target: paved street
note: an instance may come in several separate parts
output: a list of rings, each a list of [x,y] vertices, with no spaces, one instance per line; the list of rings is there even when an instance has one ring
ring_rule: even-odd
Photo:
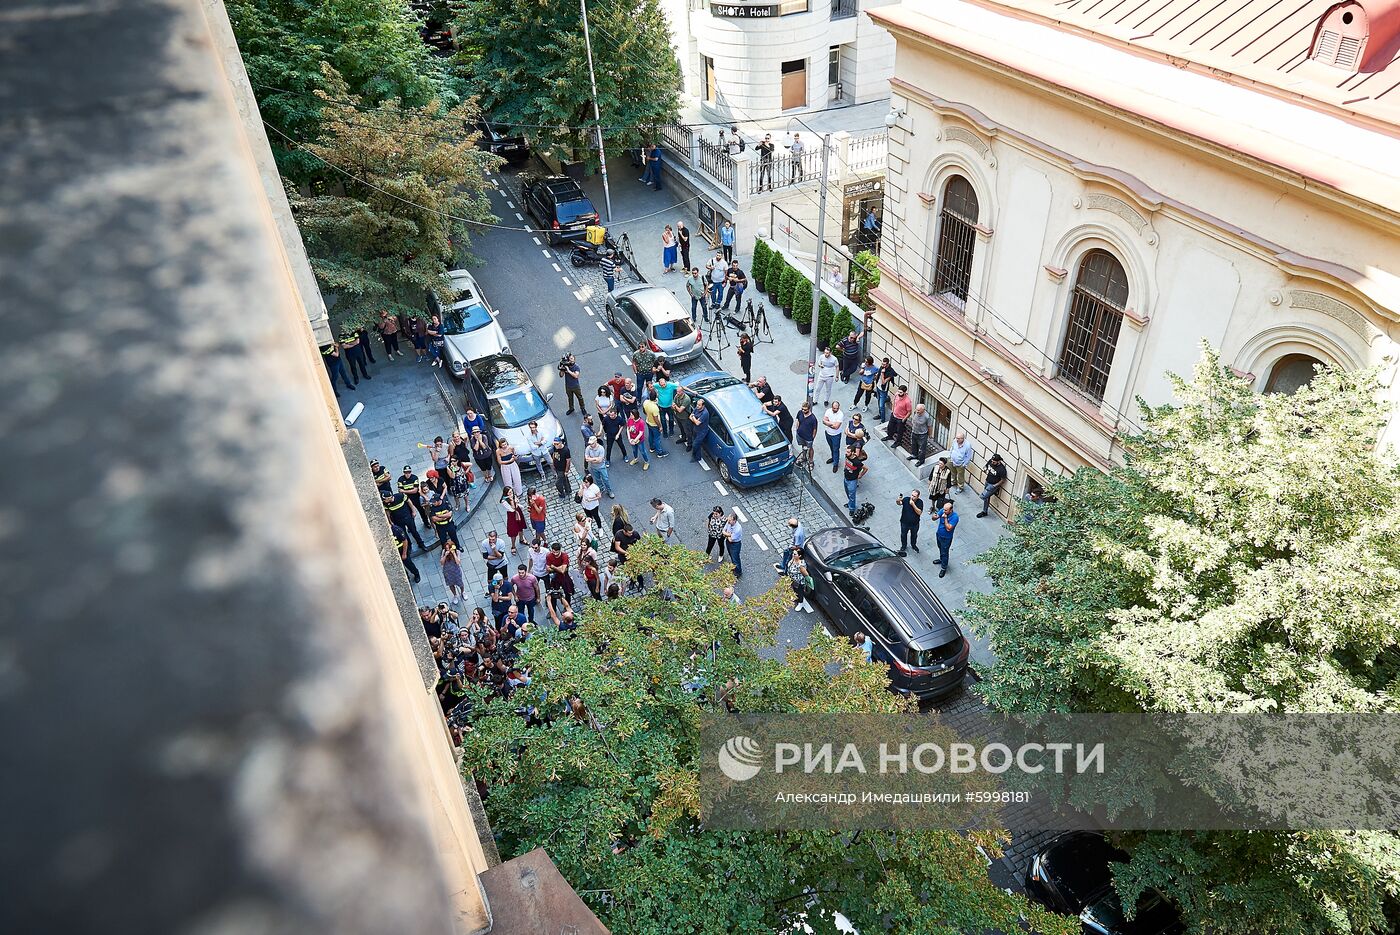
[[[474,233],[475,276],[495,308],[513,350],[543,392],[557,394],[551,406],[564,424],[575,459],[581,456],[578,415],[566,416],[557,364],[562,353],[574,352],[581,367],[585,396],[617,371],[629,372],[628,345],[606,324],[603,307],[604,284],[597,267],[571,267],[567,247],[553,248],[532,233],[498,228]],[[639,531],[652,513],[648,500],[659,495],[676,509],[679,529],[688,544],[704,547],[704,519],[713,505],[736,505],[746,522],[745,576],[738,588],[742,596],[770,587],[777,576],[770,563],[788,540],[787,517],[800,514],[808,530],[846,520],[840,476],[819,463],[813,477],[826,497],[814,497],[795,477],[748,492],[726,487],[712,470],[675,456],[653,461],[649,471],[617,462],[612,469],[615,490]],[[447,412],[447,402],[461,409],[460,389],[448,372],[402,359],[386,365],[380,351],[379,379],[342,396],[343,411],[363,400],[367,408],[357,423],[369,451],[395,474],[409,462],[421,477],[429,466],[418,443],[449,435],[458,417]],[[703,264],[707,253],[691,203],[676,207],[672,188],[657,192],[634,181],[625,162],[612,173],[613,233],[627,233],[646,279],[684,293],[680,274],[663,274],[657,232],[662,225],[684,219],[693,232],[692,264]],[[945,579],[937,576],[931,526],[924,527],[924,550],[909,559],[955,614],[965,606],[967,593],[990,587],[981,567],[969,561],[996,541],[1004,524],[995,516],[976,520],[979,502],[970,488],[955,498],[961,519],[953,552],[954,568]],[[904,455],[876,442],[868,448],[870,470],[861,485],[860,498],[877,506],[869,527],[886,542],[897,546],[899,535],[896,496],[921,483]],[[753,373],[765,376],[790,405],[804,397],[807,338],[776,310],[770,310],[771,343],[758,344]],[[486,492],[478,482],[470,521],[459,515],[468,588],[485,589],[474,546],[493,528],[505,534],[498,487]],[[493,205],[503,227],[530,226],[518,204],[516,174],[509,169],[494,177]],[[556,501],[552,484],[541,484],[550,500],[550,533],[567,542],[576,504]],[[803,645],[819,615],[789,615],[780,626],[780,645]],[[446,597],[433,553],[415,558],[423,575],[421,601]],[[731,373],[739,370],[733,346],[722,347],[707,336],[708,353]],[[990,645],[970,633],[973,666],[986,666],[994,659]],[[739,260],[747,266],[753,234],[741,231]],[[584,182],[600,209],[604,199],[597,177]],[[854,389],[838,385],[837,395],[848,405]],[[698,363],[679,367],[678,374],[711,366]]]
[[[498,229],[477,233],[471,248],[482,264],[473,270],[488,298],[497,309],[511,347],[543,392],[556,394],[551,405],[565,427],[575,458],[581,454],[577,414],[566,417],[557,363],[563,352],[574,352],[581,366],[585,396],[617,371],[628,372],[627,345],[603,319],[603,278],[596,267],[572,268],[566,247],[552,248],[527,232]],[[700,549],[705,543],[704,519],[713,505],[738,508],[746,526],[745,577],[738,586],[745,597],[770,587],[778,576],[770,564],[788,540],[786,518],[799,514],[809,530],[846,519],[838,476],[820,466],[813,476],[827,496],[815,496],[795,476],[750,492],[726,487],[710,469],[695,464],[683,455],[654,460],[649,471],[616,460],[611,470],[615,489],[638,529],[645,528],[651,496],[660,496],[674,507],[684,542]],[[386,364],[381,350],[372,380],[341,396],[343,412],[359,401],[367,406],[356,424],[372,457],[378,457],[395,476],[408,463],[421,477],[430,465],[418,444],[449,433],[460,418],[460,388],[448,372],[402,359]],[[956,500],[963,519],[954,553],[960,560],[950,577],[938,580],[929,556],[937,553],[931,546],[910,560],[954,612],[964,607],[967,592],[987,585],[979,567],[965,562],[994,541],[1002,526],[998,519],[976,520],[977,500],[967,491]],[[806,339],[778,312],[770,321],[773,343],[758,346],[754,374],[764,374],[786,400],[801,400],[805,391]],[[888,543],[898,543],[898,514],[892,499],[916,482],[908,461],[878,444],[871,446],[871,469],[860,496],[878,505],[871,529]],[[477,545],[492,528],[505,535],[498,483],[488,488],[478,480],[469,514],[458,513],[469,605],[486,589]],[[683,218],[698,231],[693,212],[671,209],[652,217],[612,226],[615,233],[629,232],[638,263],[649,280],[683,292],[680,276],[662,274],[659,249],[651,249],[657,226]],[[639,217],[674,205],[670,191],[655,192],[633,184],[625,172],[614,172],[613,208],[618,218]],[[991,872],[1000,885],[1018,887],[1027,859],[1045,834],[1019,832]],[[414,589],[421,605],[448,598],[438,567],[439,551],[414,554],[423,579]],[[574,502],[557,498],[552,482],[538,483],[550,502],[548,536],[570,544]],[[965,691],[935,706],[954,726],[974,723],[986,710],[974,694]],[[780,623],[778,654],[791,645],[803,646],[821,614],[790,614]],[[493,204],[503,223],[520,223],[514,173],[497,175]],[[732,347],[723,349],[706,342],[725,370],[739,371]],[[990,649],[974,641],[974,664],[990,662]],[[691,261],[702,262],[706,254],[697,235]],[[1008,825],[1015,830],[1025,816],[1007,814]],[[711,366],[699,363],[677,369],[678,374]],[[538,475],[526,473],[526,486],[539,482]],[[575,599],[580,605],[586,592],[581,586]],[[602,205],[602,191],[589,192]],[[850,389],[837,391],[849,403]]]
[[[681,197],[675,188],[665,187],[659,192],[639,183],[627,164],[613,170],[611,190],[614,222],[609,229],[616,236],[627,233],[638,262],[649,282],[666,285],[684,300],[684,283],[679,273],[662,274],[660,234],[665,224],[683,220],[692,232],[691,264],[702,268],[715,251],[705,248],[693,202],[674,207]],[[930,514],[921,533],[922,553],[910,553],[909,560],[956,616],[966,605],[967,594],[992,588],[981,566],[970,561],[1001,538],[1004,524],[996,514],[977,520],[980,502],[971,486],[954,498],[960,519],[951,555],[953,564],[948,577],[939,579],[934,562],[937,557]],[[928,473],[938,454],[933,452],[918,478],[904,451],[895,452],[880,441],[867,446],[869,471],[860,484],[859,501],[870,501],[877,509],[868,527],[886,543],[897,549],[899,540],[899,510],[894,499],[917,486],[926,490]],[[763,375],[795,412],[805,394],[809,341],[778,309],[767,309],[772,343],[758,343],[754,356],[753,376]],[[846,499],[840,475],[824,467],[822,455],[813,476],[840,512],[842,522],[848,521],[844,509]],[[722,348],[707,340],[707,344],[724,369],[740,373],[734,342],[738,335],[730,328],[728,347]],[[974,667],[989,667],[995,655],[987,641],[969,632]],[[755,231],[738,231],[735,255],[744,269],[749,270]],[[582,183],[601,211],[604,202],[601,181],[594,175]],[[856,387],[838,385],[836,394],[844,410],[849,410]],[[977,450],[974,463],[980,468],[993,452],[981,450],[976,437],[970,438]],[[866,413],[865,423],[876,425],[875,414]],[[755,296],[751,289],[749,297],[767,304],[766,297]]]
[[[550,405],[563,424],[577,466],[582,454],[579,415],[565,416],[564,389],[556,369],[562,353],[574,352],[580,365],[585,396],[618,371],[630,372],[629,347],[603,320],[603,280],[596,267],[578,269],[569,265],[567,248],[551,248],[529,233],[496,229],[476,234],[471,249],[482,264],[472,270],[488,299],[496,309],[512,349],[543,392],[556,394]],[[787,519],[797,514],[811,531],[833,523],[832,514],[793,477],[748,492],[726,486],[710,464],[696,465],[682,448],[669,443],[667,458],[654,458],[648,471],[615,458],[610,472],[617,501],[604,500],[604,514],[615,501],[625,506],[636,529],[646,532],[652,496],[660,496],[676,509],[678,529],[685,544],[702,549],[706,541],[705,520],[712,506],[735,507],[745,524],[744,575],[737,588],[742,597],[770,588],[778,576],[771,565],[790,540]],[[461,413],[460,388],[448,371],[413,363],[412,356],[386,364],[380,349],[378,365],[370,365],[376,379],[342,394],[342,411],[348,413],[357,400],[367,404],[355,427],[363,433],[367,450],[396,476],[407,463],[422,477],[430,465],[418,443],[449,436]],[[458,514],[468,596],[484,594],[485,577],[476,546],[491,529],[506,532],[498,484],[486,490],[480,480],[472,494],[472,515]],[[578,508],[571,498],[560,501],[551,482],[538,484],[550,502],[548,535],[571,545],[573,516]],[[421,604],[447,599],[435,551],[413,555],[424,580],[414,589]],[[819,614],[790,614],[779,627],[779,652],[788,645],[804,645]],[[495,178],[499,188],[491,198],[502,223],[513,222],[518,211],[514,174],[505,173]],[[710,368],[705,362],[678,368],[677,374]],[[538,475],[525,473],[526,486],[538,481]],[[448,413],[444,394],[458,411]]]

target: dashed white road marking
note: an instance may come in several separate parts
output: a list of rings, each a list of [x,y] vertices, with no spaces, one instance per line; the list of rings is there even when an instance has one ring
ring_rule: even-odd
[[[707,462],[702,459],[698,462],[703,471],[708,472],[712,470],[711,469]],[[718,485],[718,481],[714,482]]]
[[[765,551],[769,550],[769,546],[765,542],[759,534],[756,533],[751,537],[761,550]]]
[[[562,280],[565,285],[570,286],[572,285],[572,281],[570,280],[568,276],[561,276]]]
[[[517,220],[522,221],[524,220],[523,215],[517,211],[515,214]],[[539,243],[538,239],[536,239],[536,243]]]
[[[730,492],[722,483],[719,479],[712,482],[721,496],[728,496]]]
[[[538,237],[532,237],[533,242],[538,246],[542,243]]]
[[[832,637],[833,635],[828,627],[823,623],[822,628],[827,637]]]
[[[600,331],[606,332],[606,326],[600,321],[595,320],[595,324]]]
[[[626,363],[631,363],[631,359],[624,353],[619,355],[622,360]]]
[[[741,508],[735,506],[735,512],[738,518],[743,522],[749,522],[749,518],[745,515]]]
[[[506,203],[509,208],[514,209],[516,206],[511,200],[507,199]]]
[[[562,270],[558,263],[552,263],[553,269],[557,272],[562,272]]]
[[[553,253],[547,249],[542,249],[542,254],[547,257],[552,257]]]
[[[613,348],[617,348],[619,343],[613,338],[609,336],[608,340],[610,344]]]
[[[588,308],[584,308],[589,317],[595,317],[593,310]]]

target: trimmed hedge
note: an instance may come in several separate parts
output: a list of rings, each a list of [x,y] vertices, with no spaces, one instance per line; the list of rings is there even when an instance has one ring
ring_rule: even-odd
[[[793,320],[801,324],[807,324],[811,323],[813,294],[812,284],[804,276],[796,283],[793,293]]]
[[[819,346],[823,348],[832,346],[831,333],[831,328],[834,318],[834,309],[828,297],[824,293],[820,300],[817,326],[818,342]]]
[[[801,275],[792,266],[785,266],[778,294],[778,304],[787,309],[794,309],[793,297],[798,281],[802,279]]]
[[[779,292],[783,274],[787,265],[784,257],[779,251],[773,250],[765,267],[765,291],[774,296]]]
[[[834,316],[832,324],[832,347],[838,341],[845,338],[850,332],[855,330],[854,318],[848,309],[842,307]]]
[[[768,266],[773,253],[765,241],[756,238],[750,272],[750,278],[758,292],[763,290],[765,272]]]

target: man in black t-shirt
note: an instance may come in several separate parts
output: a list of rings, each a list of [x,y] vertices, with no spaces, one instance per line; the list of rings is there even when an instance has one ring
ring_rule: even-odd
[[[619,568],[625,565],[629,549],[641,539],[640,534],[636,533],[631,525],[627,522],[614,538],[612,544],[612,551],[616,554]],[[638,577],[629,579],[628,590],[641,590],[641,581]]]
[[[1008,477],[1008,473],[1002,458],[1000,454],[994,454],[988,462],[984,483],[984,489],[980,495],[982,502],[982,510],[976,516],[980,518],[988,516],[990,500],[994,497]]]
[[[857,511],[858,506],[856,498],[859,480],[864,476],[869,467],[865,463],[867,455],[862,445],[847,445],[844,467],[844,484],[848,500],[848,509],[853,514]]]
[[[900,527],[901,539],[900,548],[898,553],[901,557],[907,554],[907,548],[911,546],[916,553],[920,551],[917,544],[918,533],[924,507],[919,488],[914,488],[909,494],[898,497],[896,502],[901,508]]]
[[[763,140],[755,147],[759,154],[759,165],[758,186],[760,190],[765,183],[771,188],[772,184],[772,161],[775,148],[770,135],[765,134]]]

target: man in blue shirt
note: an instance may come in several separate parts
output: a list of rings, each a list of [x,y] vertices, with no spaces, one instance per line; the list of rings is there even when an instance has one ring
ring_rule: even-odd
[[[936,517],[936,540],[939,552],[940,578],[946,576],[949,566],[949,552],[959,519],[951,499],[946,501],[941,512]]]
[[[693,448],[693,460],[701,463],[703,456],[704,444],[709,435],[710,413],[703,399],[696,399],[690,419],[694,428],[692,444]]]
[[[648,166],[650,178],[650,184],[658,191],[661,189],[662,157],[660,144],[653,145],[648,156]]]
[[[730,220],[725,220],[722,225],[720,231],[720,236],[723,258],[726,264],[733,261],[734,246],[736,241],[736,231]]]

